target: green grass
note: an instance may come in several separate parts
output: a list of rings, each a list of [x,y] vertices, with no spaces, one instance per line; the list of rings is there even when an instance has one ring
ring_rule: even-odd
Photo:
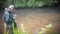
[[[38,30],[37,34],[42,34],[43,33],[48,34],[52,34],[52,33],[50,30],[51,30],[52,26],[52,24],[49,24],[44,27]],[[24,29],[24,24],[22,24],[20,29],[18,33],[18,29],[16,28],[14,28],[14,24],[12,20],[12,22],[13,30],[14,34],[31,34],[29,32],[25,30],[25,27]],[[4,29],[4,34],[6,34],[6,31]],[[24,30],[26,31],[24,32],[22,31]],[[55,34],[57,33],[53,33],[54,34]]]

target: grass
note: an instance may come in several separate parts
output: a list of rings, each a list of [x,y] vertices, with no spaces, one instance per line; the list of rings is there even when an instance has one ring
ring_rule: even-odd
[[[46,25],[46,26],[41,28],[41,29],[38,30],[37,34],[44,34],[42,33],[48,34],[52,34],[50,30],[51,30],[52,26],[52,24],[50,24]],[[13,25],[13,30],[14,34],[31,34],[28,32],[26,32],[24,25],[25,24],[21,24],[21,27],[19,31],[18,30],[17,28],[14,28],[14,24],[11,25]],[[4,34],[6,34],[6,31],[4,29]],[[11,22],[13,23],[13,21]],[[56,34],[55,32],[54,34]]]

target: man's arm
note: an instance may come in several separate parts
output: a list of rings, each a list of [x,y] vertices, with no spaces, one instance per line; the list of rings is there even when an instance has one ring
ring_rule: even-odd
[[[5,19],[4,20],[7,24],[7,22],[11,22],[12,20],[13,19],[9,18],[9,13],[7,12],[5,12]]]
[[[4,21],[7,22],[9,18],[9,14],[10,13],[6,12],[4,14]]]

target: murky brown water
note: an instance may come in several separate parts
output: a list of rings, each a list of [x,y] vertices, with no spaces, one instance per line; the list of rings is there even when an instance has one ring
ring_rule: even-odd
[[[53,25],[52,32],[58,32],[56,33],[59,34],[60,30],[60,21],[59,17],[60,19],[60,14],[56,13],[52,12],[54,13],[46,12],[48,13],[41,12],[39,12],[44,10],[38,9],[39,10],[35,9],[37,10],[31,9],[27,9],[29,10],[23,9],[25,10],[22,9],[18,10],[20,9],[16,10],[17,17],[16,20],[17,26],[20,30],[20,26],[22,22],[23,23],[25,27],[25,28],[28,32],[28,29],[30,34],[34,34],[41,28],[50,23],[54,24]],[[0,26],[1,27],[0,30],[1,32],[0,33],[4,32],[3,31],[3,24],[2,26],[3,22],[3,19],[2,21],[1,18],[3,17],[0,17],[0,19],[1,21],[0,22],[1,25]],[[2,16],[1,14],[0,12],[0,16]],[[49,11],[49,10],[48,9],[48,11]],[[53,34],[54,33],[52,33],[52,34]]]

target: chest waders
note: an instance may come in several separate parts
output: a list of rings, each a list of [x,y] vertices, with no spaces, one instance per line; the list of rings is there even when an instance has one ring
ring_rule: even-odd
[[[8,34],[14,34],[14,21],[12,19],[12,25],[11,25],[7,28],[10,28],[8,30]]]

